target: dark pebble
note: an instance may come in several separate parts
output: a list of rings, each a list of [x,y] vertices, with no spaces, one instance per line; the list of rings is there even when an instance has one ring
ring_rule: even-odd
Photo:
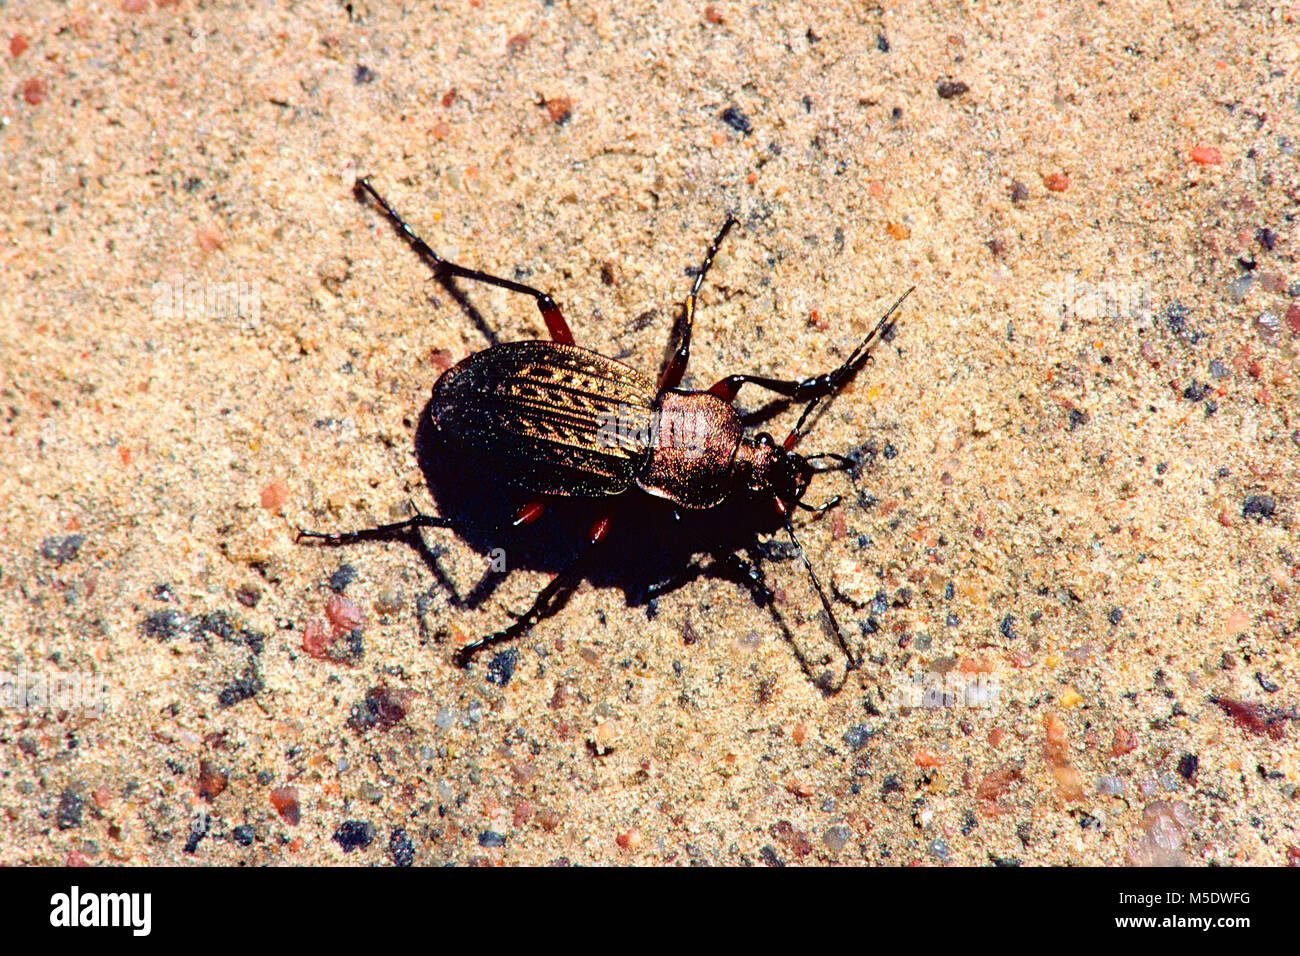
[[[773,846],[769,845],[765,845],[760,851],[760,857],[766,865],[773,867],[784,867],[785,863],[779,856]]]
[[[896,775],[888,775],[882,783],[881,792],[882,797],[892,793],[902,792],[902,786]]]
[[[1249,518],[1254,517],[1258,522],[1267,519],[1272,519],[1276,511],[1276,501],[1271,495],[1252,495],[1246,498],[1243,504],[1242,511],[1243,517]]]
[[[744,113],[734,106],[730,106],[723,111],[720,118],[729,126],[735,130],[746,135],[752,134],[752,124],[750,120]]]
[[[864,725],[860,724],[852,727],[843,734],[842,741],[854,751],[862,750],[878,732],[872,730]]]
[[[374,830],[372,825],[367,821],[349,820],[343,822],[335,831],[332,838],[346,853],[369,847],[374,838]]]
[[[357,570],[349,564],[342,564],[331,576],[328,583],[329,590],[341,595],[357,576]]]
[[[699,635],[689,619],[684,622],[682,629],[682,643],[688,646],[696,644],[699,640]]]
[[[151,614],[140,623],[139,628],[143,635],[160,641],[172,640],[184,633],[189,632],[193,624],[193,620],[188,614],[176,609],[165,609]]]
[[[1009,640],[1014,640],[1018,637],[1015,631],[1016,618],[1011,614],[1006,614],[999,625],[999,629],[1002,635]]]
[[[1178,773],[1186,780],[1190,782],[1194,779],[1199,767],[1199,758],[1196,754],[1190,753],[1184,753],[1179,760],[1178,769]]]
[[[240,677],[230,683],[218,693],[218,703],[224,707],[229,707],[253,697],[261,690],[263,685],[262,680],[255,666],[251,662]]]
[[[1194,380],[1184,389],[1182,394],[1183,398],[1193,402],[1198,402],[1205,398],[1209,391],[1209,387]]]
[[[376,727],[387,729],[393,726],[405,718],[407,714],[407,705],[400,695],[386,686],[381,685],[369,689],[363,701],[354,706],[347,722],[349,727],[360,732]]]
[[[505,835],[492,831],[483,831],[478,836],[478,842],[479,846],[487,848],[500,847],[504,847],[506,843],[506,839]]]
[[[192,823],[186,842],[183,848],[183,852],[191,855],[195,853],[200,842],[208,833],[211,825],[211,818],[206,812],[198,815]]]
[[[81,827],[84,801],[76,789],[69,787],[61,791],[56,818],[56,825],[59,830],[64,830]]]
[[[1073,431],[1077,428],[1088,424],[1090,419],[1088,412],[1077,408],[1071,408],[1068,413],[1069,430]]]
[[[1266,227],[1258,229],[1256,234],[1257,242],[1267,251],[1272,251],[1276,245],[1277,235],[1274,231]]]
[[[251,845],[254,840],[254,830],[252,826],[246,825],[242,825],[234,828],[231,832],[232,839],[238,844],[246,847]]]
[[[1013,204],[1020,204],[1028,200],[1029,196],[1028,186],[1017,180],[1012,183],[1010,193],[1010,197]]]
[[[415,853],[414,848],[404,829],[399,828],[394,830],[390,836],[389,845],[389,853],[393,860],[395,865],[399,867],[408,867],[412,865]]]
[[[42,556],[56,564],[61,565],[76,558],[82,546],[86,539],[85,535],[79,534],[64,536],[55,536],[47,537],[42,543],[40,549]]]
[[[366,66],[361,64],[357,64],[354,73],[354,83],[357,85],[369,84],[375,79],[376,75],[371,69]]]
[[[507,685],[513,676],[519,655],[518,648],[509,648],[495,655],[488,666],[485,678],[488,682],[503,687]]]
[[[879,52],[886,53],[890,51],[890,45],[887,37],[883,34],[878,34],[876,41],[876,45]]]
[[[1122,622],[1124,615],[1123,609],[1116,607],[1111,609],[1108,615],[1109,622],[1113,625],[1118,625]]]
[[[938,96],[942,99],[951,99],[962,95],[969,91],[969,86],[965,83],[960,81],[944,80],[937,83],[937,90]]]

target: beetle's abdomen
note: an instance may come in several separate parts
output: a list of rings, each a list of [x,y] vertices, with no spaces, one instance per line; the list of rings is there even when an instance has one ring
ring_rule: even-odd
[[[628,487],[649,446],[649,422],[656,391],[652,382],[627,366],[586,349],[547,341],[507,342],[471,355],[445,373],[432,388],[431,415],[441,434],[470,453],[494,478],[537,494],[600,496],[620,493]]]
[[[649,455],[637,479],[637,484],[648,493],[666,499],[686,508],[703,509],[715,506],[730,494],[734,486],[732,478],[733,463],[743,434],[742,423],[732,406],[709,393],[672,390],[663,393],[651,419],[653,438]]]

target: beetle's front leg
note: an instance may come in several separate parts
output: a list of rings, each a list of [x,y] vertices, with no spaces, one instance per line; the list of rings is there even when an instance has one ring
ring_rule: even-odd
[[[688,365],[696,302],[704,279],[712,264],[723,239],[737,221],[729,215],[717,236],[709,246],[703,263],[695,278],[692,288],[687,298],[680,323],[676,325],[673,340],[678,343],[664,363],[658,385],[660,391],[676,388],[680,383]]]

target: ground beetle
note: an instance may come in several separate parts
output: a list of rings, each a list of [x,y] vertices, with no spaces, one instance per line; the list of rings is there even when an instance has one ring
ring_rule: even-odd
[[[578,346],[553,297],[521,283],[444,261],[413,231],[365,178],[354,187],[359,200],[373,199],[402,236],[439,277],[474,280],[534,297],[552,340],[506,342],[470,355],[436,381],[429,407],[435,429],[450,445],[468,453],[487,476],[537,496],[514,513],[515,528],[539,519],[550,496],[608,499],[636,488],[685,512],[711,509],[740,495],[771,502],[807,571],[850,669],[857,667],[822,586],[797,539],[791,519],[792,507],[819,512],[837,504],[838,496],[816,509],[802,501],[814,472],[853,469],[853,458],[829,453],[804,456],[794,452],[818,406],[833,397],[866,362],[872,345],[893,330],[889,320],[912,289],[899,298],[842,365],[830,372],[794,381],[744,374],[727,376],[705,391],[679,389],[688,362],[697,297],[721,242],[737,221],[729,216],[709,247],[677,322],[657,384],[624,364]],[[530,609],[507,628],[460,647],[453,660],[463,668],[479,650],[519,636],[560,608],[561,600],[581,580],[584,560],[608,536],[610,517],[607,509],[592,524],[585,549],[541,590]],[[779,445],[766,431],[749,438],[731,402],[745,383],[769,390],[790,402],[808,402],[792,431]],[[299,532],[299,536],[339,545],[449,524],[439,516],[418,514],[408,520],[347,533]],[[748,561],[733,553],[722,556],[751,581],[759,577]]]

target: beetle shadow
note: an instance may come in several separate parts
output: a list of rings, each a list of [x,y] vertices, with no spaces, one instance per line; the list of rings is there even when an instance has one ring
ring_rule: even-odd
[[[421,411],[414,441],[416,458],[439,515],[457,539],[483,558],[484,570],[472,584],[458,587],[441,559],[448,553],[449,536],[442,530],[393,536],[415,547],[455,608],[466,610],[480,609],[515,570],[558,574],[586,549],[591,524],[606,514],[611,519],[609,536],[585,564],[584,579],[594,587],[622,590],[627,607],[644,608],[649,619],[656,615],[658,599],[705,577],[728,581],[746,589],[790,649],[807,678],[827,694],[837,692],[844,681],[834,682],[823,663],[810,660],[783,614],[773,601],[765,570],[770,563],[785,565],[782,581],[792,576],[807,582],[795,552],[779,537],[763,542],[759,536],[778,533],[783,525],[770,505],[735,500],[705,512],[686,512],[679,521],[671,504],[635,491],[604,500],[547,497],[545,515],[524,527],[512,526],[517,510],[535,497],[509,486],[445,439],[432,422],[430,401]],[[754,579],[742,574],[720,556],[729,553],[744,554],[755,572]],[[823,620],[827,641],[833,640]]]

